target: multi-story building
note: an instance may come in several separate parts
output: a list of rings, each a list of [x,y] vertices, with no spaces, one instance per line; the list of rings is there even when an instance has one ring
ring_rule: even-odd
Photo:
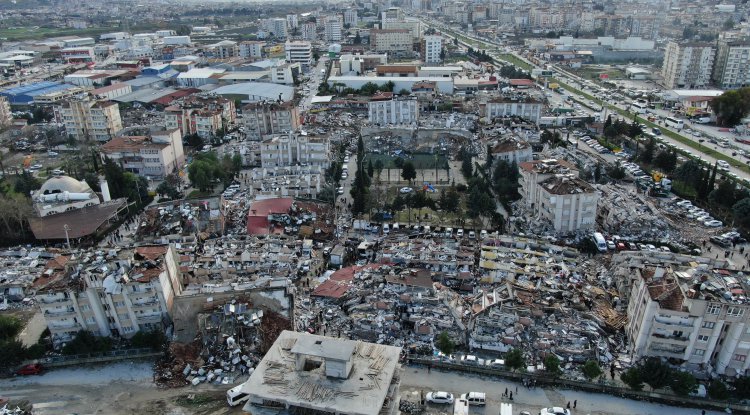
[[[712,79],[717,85],[724,89],[734,89],[750,85],[750,42],[739,40],[719,39]]]
[[[274,66],[270,68],[271,82],[281,84],[290,85],[294,84],[296,79],[298,79],[301,73],[301,67],[299,63],[282,63],[282,64]]]
[[[403,21],[405,19],[405,15],[402,9],[398,7],[391,7],[385,11],[381,12],[381,25],[386,23],[399,22]]]
[[[706,43],[680,43],[672,41],[667,44],[662,69],[662,75],[665,88],[672,89],[688,89],[701,88],[709,85],[716,51],[715,45]]]
[[[419,120],[419,104],[416,97],[402,97],[394,98],[393,93],[382,93],[372,97],[368,104],[368,121],[374,125],[401,124],[412,124]]]
[[[100,150],[102,157],[106,157],[116,162],[125,170],[142,176],[162,178],[181,169],[184,164],[185,160],[180,130],[176,128],[168,131],[155,132],[148,136],[125,136],[117,137],[102,146]]]
[[[66,134],[73,137],[77,140],[89,140],[93,139],[100,142],[105,142],[111,139],[123,128],[118,105],[115,102],[95,100],[89,97],[75,99],[71,99],[63,103],[60,107],[55,108],[65,126]]]
[[[268,407],[280,414],[307,413],[322,413],[360,415],[392,415],[398,413],[398,409],[401,366],[398,361],[402,348],[289,331],[283,331],[238,393],[247,395],[247,402],[242,410],[249,413],[263,413]],[[285,392],[279,392],[278,385],[267,380],[272,378],[279,379],[278,384],[291,385],[302,384],[319,394],[319,398],[312,399],[302,388],[290,388]],[[336,391],[351,391],[338,397]]]
[[[309,166],[321,172],[325,170],[330,164],[330,144],[328,139],[323,137],[312,137],[305,135],[290,134],[279,135],[261,142],[260,149],[260,155],[261,167],[265,168],[284,167],[292,166],[300,164]]]
[[[427,63],[438,63],[442,61],[441,57],[442,51],[443,40],[442,36],[434,35],[428,35],[423,38],[421,45],[421,50],[424,62]]]
[[[576,167],[565,160],[547,159],[546,160],[528,161],[519,162],[519,192],[526,207],[534,209],[537,203],[538,188],[537,184],[556,175],[572,175],[578,178],[578,171]]]
[[[700,259],[689,259],[689,264],[695,264],[697,260],[705,264],[701,266],[644,265],[629,272],[633,277],[627,313],[629,320],[625,328],[634,361],[644,357],[661,357],[682,361],[687,369],[729,376],[744,375],[750,367],[750,333],[747,316],[750,311],[750,307],[744,294],[749,288],[744,277],[726,269],[716,270]],[[659,263],[658,258],[648,261],[652,264]]]
[[[300,25],[300,32],[303,40],[317,40],[317,23],[313,22],[306,22]]]
[[[106,256],[93,252],[82,253],[79,260],[64,255],[50,260],[47,269],[52,271],[36,281],[36,301],[39,305],[55,345],[72,340],[79,331],[84,330],[99,336],[130,337],[139,331],[164,330],[170,325],[174,297],[182,293],[183,281],[176,252],[171,245],[157,246],[142,246],[129,250],[121,251],[115,256]]]
[[[331,16],[327,16],[325,20],[324,26],[324,30],[325,40],[329,42],[337,42],[341,41],[342,37],[342,20],[340,15],[335,15]]]
[[[531,209],[532,214],[536,219],[548,222],[557,233],[569,233],[581,230],[592,230],[595,226],[598,195],[595,189],[589,184],[573,175],[556,175],[537,183],[531,191],[537,193],[534,197],[536,203]]]
[[[408,29],[388,29],[384,30],[370,30],[370,41],[371,47],[375,52],[400,53],[407,53],[413,51],[412,37]]]
[[[260,140],[269,135],[282,134],[293,132],[299,128],[299,113],[298,108],[291,100],[283,103],[271,103],[265,102],[248,104],[242,108],[242,112],[243,116],[242,121],[246,130],[245,132],[247,140]]]
[[[287,28],[291,29],[298,28],[299,23],[298,20],[298,15],[296,14],[289,14],[287,15],[286,16]]]
[[[178,129],[183,136],[192,134],[196,134],[205,139],[214,136],[218,130],[226,130],[235,123],[236,117],[235,105],[233,100],[215,96],[192,95],[164,109],[165,119],[165,126],[167,130]]]
[[[506,137],[488,143],[488,150],[492,155],[493,161],[494,159],[493,167],[502,160],[510,163],[514,163],[518,164],[524,162],[530,161],[532,158],[532,149],[530,144],[519,137],[514,136],[512,137]]]
[[[239,44],[239,56],[242,58],[255,58],[259,59],[263,57],[262,52],[266,42],[258,41],[244,41]]]
[[[262,22],[262,28],[268,32],[273,36],[277,38],[285,39],[288,35],[287,26],[287,19],[283,18],[273,18],[269,19],[264,19]]]
[[[381,25],[381,30],[398,29],[406,29],[410,34],[412,43],[418,43],[419,39],[421,35],[421,22],[416,19],[407,19],[400,21],[387,21]]]
[[[486,103],[486,118],[491,119],[498,117],[517,116],[538,124],[541,114],[543,103],[535,98],[525,95],[517,95],[515,96],[505,96],[491,100]]]
[[[357,26],[359,22],[358,13],[356,9],[354,8],[350,8],[346,10],[345,9],[343,17],[344,25],[348,25],[351,27],[355,27]]]
[[[310,66],[312,63],[312,46],[310,42],[306,41],[287,41],[285,44],[285,53],[287,62],[294,63],[299,63],[304,66]]]
[[[204,53],[209,57],[217,59],[226,59],[238,57],[240,56],[240,48],[237,43],[237,42],[229,40],[223,40],[216,43],[204,46]]]

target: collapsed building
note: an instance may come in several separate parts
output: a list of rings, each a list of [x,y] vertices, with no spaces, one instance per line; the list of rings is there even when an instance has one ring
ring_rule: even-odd
[[[118,248],[105,251],[86,251],[59,257],[49,261],[47,268],[32,284],[36,292],[35,299],[41,309],[55,345],[59,345],[72,339],[82,329],[101,336],[130,337],[139,331],[165,330],[171,327],[171,313],[175,296],[182,294],[182,277],[174,248],[170,245],[145,246],[124,250]]]
[[[401,367],[399,361],[401,348],[288,331],[283,331],[240,391],[250,396],[243,410],[255,414],[317,412],[365,415],[394,414],[398,411]]]

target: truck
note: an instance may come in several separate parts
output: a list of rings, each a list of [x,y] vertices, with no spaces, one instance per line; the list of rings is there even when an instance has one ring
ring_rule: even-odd
[[[607,246],[606,241],[602,234],[598,232],[597,232],[593,234],[593,239],[599,252],[606,252],[607,250]]]

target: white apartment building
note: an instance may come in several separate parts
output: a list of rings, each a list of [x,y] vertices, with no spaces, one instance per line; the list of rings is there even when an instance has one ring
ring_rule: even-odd
[[[409,33],[411,37],[411,41],[417,44],[421,35],[421,22],[416,19],[408,19],[400,21],[393,21],[395,22],[388,21],[382,24],[381,25],[380,29],[384,30],[395,29],[406,29]]]
[[[537,193],[535,197],[536,203],[532,209],[533,216],[539,220],[545,221],[550,224],[555,231],[561,233],[569,233],[581,230],[593,230],[595,226],[598,197],[596,190],[586,182],[572,175],[556,175],[538,183],[533,191]]]
[[[287,41],[285,44],[285,53],[287,62],[294,63],[299,63],[304,66],[310,66],[312,63],[312,46],[310,42],[306,41]]]
[[[425,63],[437,63],[441,62],[442,45],[443,41],[442,36],[433,35],[429,35],[423,37],[422,49],[423,59]]]
[[[103,337],[116,336],[129,338],[139,331],[164,330],[170,323],[174,298],[182,293],[182,278],[177,254],[171,245],[158,246],[142,246],[120,253],[116,256],[106,256],[91,252],[83,253],[81,260],[85,266],[78,270],[78,260],[63,255],[48,261],[44,277],[38,281],[35,299],[41,310],[55,345],[72,340],[79,331],[84,330]]]
[[[265,46],[265,42],[259,41],[244,41],[239,44],[239,56],[242,58],[255,58],[259,59],[263,57],[263,47]]]
[[[205,139],[212,137],[220,128],[225,130],[235,123],[236,115],[234,101],[226,98],[211,96],[198,96],[194,95],[186,98],[179,102],[164,109],[165,127],[168,130],[178,129],[183,136],[192,134],[196,134]]]
[[[277,136],[261,142],[260,151],[261,167],[266,168],[282,167],[293,166],[298,164],[308,166],[318,169],[318,173],[323,171],[330,165],[330,144],[327,138],[298,135],[290,133],[288,134]]]
[[[77,140],[89,140],[93,139],[100,142],[104,142],[108,141],[112,138],[123,128],[118,105],[116,103],[108,101],[98,101],[88,97],[78,99],[70,99],[56,109],[65,126],[66,134],[72,136]]]
[[[750,325],[748,321],[749,306],[745,294],[748,290],[745,277],[733,271],[724,269],[712,269],[710,265],[700,261],[700,265],[678,266],[644,266],[634,272],[627,314],[630,318],[626,328],[633,361],[645,357],[663,357],[684,361],[684,367],[691,370],[729,376],[746,375],[750,365]]]
[[[125,170],[146,177],[162,178],[181,169],[185,162],[185,158],[180,130],[175,128],[171,130],[153,133],[149,136],[123,136],[112,139],[100,148],[102,158],[107,157],[120,165]]]
[[[288,36],[287,27],[287,19],[283,18],[272,18],[270,19],[264,19],[262,22],[262,28],[273,35],[275,37],[284,39]]]
[[[350,8],[344,11],[343,20],[345,25],[348,25],[347,24],[351,27],[355,27],[358,25],[359,21],[358,14],[357,10],[353,8]]]
[[[538,188],[537,184],[556,175],[571,175],[578,177],[578,171],[576,167],[565,160],[545,159],[546,160],[524,161],[518,163],[519,169],[519,192],[526,207],[533,209],[537,203]]]
[[[719,39],[713,76],[713,81],[723,89],[735,89],[750,85],[750,42],[744,41],[736,41]]]
[[[317,23],[313,22],[306,22],[300,25],[300,32],[303,39],[308,41],[317,39]]]
[[[298,15],[296,14],[287,14],[286,17],[287,27],[288,29],[292,29],[297,28],[299,24],[298,19]]]
[[[381,25],[386,23],[397,22],[403,21],[405,19],[405,15],[402,9],[398,7],[391,7],[385,11],[381,12]]]
[[[227,59],[231,58],[238,57],[240,53],[240,49],[237,42],[229,40],[223,40],[216,43],[204,46],[204,52],[210,57],[217,59]]]
[[[510,138],[504,138],[500,141],[488,144],[495,164],[501,160],[511,163],[515,163],[518,164],[532,160],[532,149],[529,143],[517,137],[512,137]]]
[[[247,139],[253,141],[262,139],[269,135],[275,135],[288,133],[296,131],[299,127],[299,120],[300,121],[298,108],[291,100],[280,104],[275,102],[264,102],[248,104],[242,108],[242,122],[246,130],[245,133]]]
[[[381,95],[383,98],[376,96],[368,103],[368,120],[370,124],[376,125],[399,124],[410,124],[419,120],[419,104],[416,97],[402,97],[394,98],[391,93]]]
[[[335,15],[333,16],[327,16],[325,20],[324,26],[324,30],[325,40],[329,42],[340,42],[342,39],[342,20],[340,15]]]
[[[526,96],[518,96],[516,97],[504,97],[497,99],[493,99],[486,103],[485,113],[488,119],[493,119],[497,117],[517,116],[538,124],[541,114],[543,103],[533,98]]]
[[[666,46],[663,64],[661,73],[663,78],[664,87],[670,89],[689,89],[702,88],[708,86],[710,82],[716,50],[714,44],[702,43],[679,43],[671,40]]]
[[[299,63],[285,63],[283,64],[274,66],[270,68],[271,82],[279,84],[293,85],[295,78],[299,78],[301,73],[301,68]]]
[[[370,39],[371,47],[375,52],[404,53],[411,52],[413,49],[412,37],[408,29],[389,29],[385,30],[370,30]]]

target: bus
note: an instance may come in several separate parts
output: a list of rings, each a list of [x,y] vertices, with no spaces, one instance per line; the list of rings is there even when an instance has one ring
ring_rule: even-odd
[[[606,241],[601,233],[597,232],[593,234],[593,239],[596,245],[598,250],[601,252],[606,252],[607,250],[607,246]]]
[[[683,120],[672,117],[666,117],[665,120],[665,125],[669,127],[674,129],[681,130],[684,126],[684,122]]]
[[[648,107],[647,103],[645,103],[636,101],[630,104],[630,110],[638,114],[644,114],[648,108]]]

